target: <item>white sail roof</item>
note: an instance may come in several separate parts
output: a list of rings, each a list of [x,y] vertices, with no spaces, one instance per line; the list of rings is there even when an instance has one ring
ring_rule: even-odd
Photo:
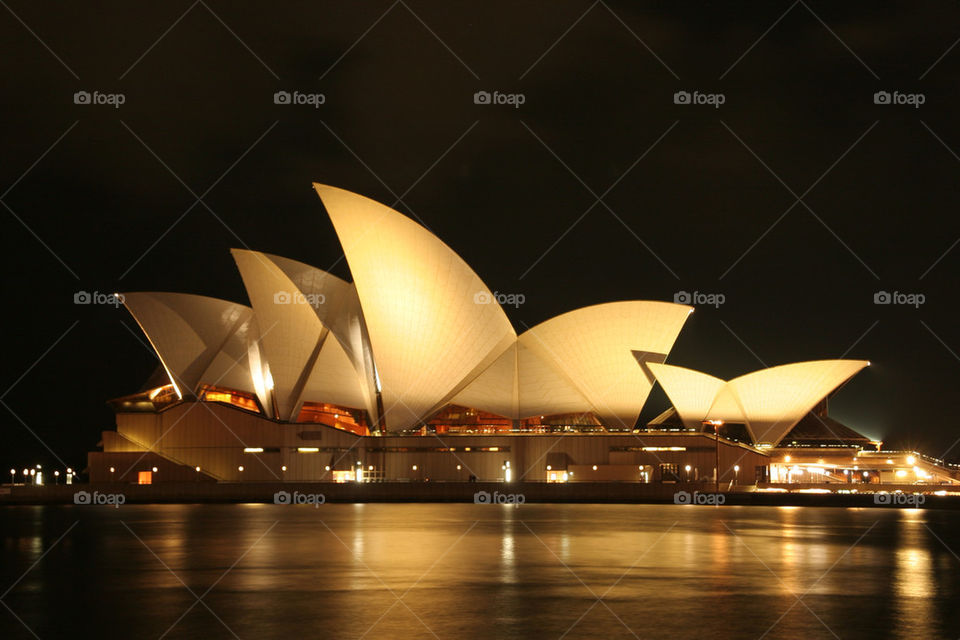
[[[261,329],[261,349],[267,360],[273,384],[273,393],[278,419],[290,421],[296,420],[303,402],[313,400],[353,407],[366,407],[367,400],[362,391],[361,379],[337,340],[331,337],[329,328],[321,321],[311,302],[317,300],[305,295],[273,260],[261,252],[233,249],[232,253],[239,269]]]
[[[249,349],[256,349],[257,333],[252,310],[246,306],[214,298],[188,294],[159,292],[132,292],[123,294],[124,304],[141,328],[157,354],[180,397],[194,397],[201,383],[216,384],[255,393],[248,355]]]
[[[836,359],[802,362],[777,366],[743,375],[726,382],[699,372],[671,365],[651,363],[647,364],[667,394],[684,423],[691,428],[699,427],[706,420],[722,420],[728,422],[745,422],[755,443],[775,445],[819,402],[869,364],[869,361]]]
[[[608,426],[633,427],[652,386],[651,382],[639,366],[634,352],[646,352],[648,360],[659,361],[665,359],[692,309],[688,306],[658,301],[626,301],[595,305],[575,310],[550,319],[530,329],[520,336],[520,341],[565,376],[590,404],[595,414]]]
[[[682,421],[687,428],[700,428],[710,412],[720,391],[725,387],[726,381],[698,371],[677,366],[650,362],[648,366],[672,403]]]
[[[378,414],[376,399],[375,370],[366,327],[355,286],[325,271],[298,261],[270,254],[261,254],[279,267],[314,310],[322,324],[330,330],[349,359],[358,377],[364,404],[355,406],[365,408],[371,417],[372,424],[377,422]],[[316,399],[312,390],[304,397],[304,401],[324,401]],[[322,376],[323,372],[315,372],[314,376]]]
[[[493,293],[455,252],[426,229],[392,209],[367,198],[337,188],[315,185],[338,235],[355,282],[351,283],[304,263],[256,251],[232,250],[253,308],[209,298],[179,294],[127,294],[127,305],[149,338],[178,390],[191,398],[201,383],[256,393],[267,412],[282,421],[296,421],[304,402],[322,402],[367,410],[372,422],[396,430],[413,427],[450,403],[459,404],[519,420],[537,415],[592,412],[609,426],[632,427],[650,391],[652,377],[635,363],[663,362],[691,309],[666,302],[632,301],[603,304],[572,311],[543,322],[518,337]]]
[[[594,412],[608,426],[633,427],[653,383],[637,366],[637,353],[643,353],[646,361],[663,361],[690,312],[690,307],[664,302],[628,301],[597,305],[575,310],[541,323],[520,335],[514,348],[507,351],[454,399],[454,403],[470,406],[516,419],[545,414]]]
[[[336,188],[317,184],[316,188],[338,234],[357,289],[378,374],[386,423],[392,430],[412,426],[440,404],[449,400],[464,383],[491,365],[515,339],[515,333],[501,307],[493,299],[492,293],[477,275],[454,251],[423,227],[390,208],[362,196]]]

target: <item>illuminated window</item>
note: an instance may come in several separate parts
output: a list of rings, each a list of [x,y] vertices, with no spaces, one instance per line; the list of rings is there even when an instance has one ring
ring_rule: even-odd
[[[673,481],[675,482],[680,480],[679,471],[679,464],[670,463],[659,464],[659,468],[661,479],[661,481]]]
[[[355,474],[353,470],[347,470],[343,471],[337,470],[333,470],[332,474],[334,482],[339,483],[344,483],[351,482],[355,481]]]
[[[513,431],[513,420],[495,414],[457,405],[449,405],[433,416],[421,431],[421,435],[428,435],[432,433],[443,434],[507,433]]]
[[[208,385],[201,385],[200,398],[205,401],[223,403],[238,407],[248,411],[260,413],[260,408],[253,394],[245,392]]]
[[[152,484],[152,471],[138,471],[138,484],[143,485],[147,485]]]
[[[348,408],[327,403],[313,402],[304,402],[297,419],[297,423],[314,423],[352,432],[358,435],[370,435],[365,412],[361,410]]]

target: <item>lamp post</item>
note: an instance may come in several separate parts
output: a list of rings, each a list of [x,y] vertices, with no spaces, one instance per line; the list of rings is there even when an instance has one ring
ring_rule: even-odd
[[[15,480],[16,470],[12,468],[10,469],[11,479],[11,485],[15,485]]]
[[[723,420],[708,420],[703,423],[713,425],[715,438],[715,464],[716,462],[715,471],[715,493],[719,494],[719,429],[723,426],[724,422]]]
[[[55,484],[59,484],[59,478],[60,474],[59,470],[55,470],[54,472],[55,480]]]

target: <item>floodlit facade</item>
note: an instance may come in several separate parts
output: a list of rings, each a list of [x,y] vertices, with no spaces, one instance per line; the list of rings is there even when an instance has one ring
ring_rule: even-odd
[[[566,312],[517,334],[491,290],[461,257],[424,227],[379,202],[334,187],[314,185],[340,240],[353,280],[349,282],[302,262],[253,250],[232,250],[250,305],[188,294],[147,292],[124,294],[125,304],[157,354],[163,379],[138,393],[110,401],[117,414],[117,430],[104,432],[101,451],[89,454],[90,480],[131,482],[180,481],[359,481],[492,480],[666,482],[705,481],[711,478],[730,485],[770,480],[770,459],[827,396],[866,365],[863,361],[835,360],[784,365],[727,381],[664,363],[692,307],[660,301],[612,301]],[[637,428],[637,420],[654,383],[661,383],[675,407],[645,428]],[[744,425],[737,434],[704,432],[707,419]]]

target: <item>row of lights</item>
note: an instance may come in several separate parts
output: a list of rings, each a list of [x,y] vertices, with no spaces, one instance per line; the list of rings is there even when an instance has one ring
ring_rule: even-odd
[[[43,480],[42,465],[38,464],[33,468],[25,468],[22,472],[24,484],[30,484],[43,485]],[[64,481],[68,484],[72,484],[73,480],[77,475],[72,468],[67,468]],[[16,484],[16,476],[17,472],[14,467],[9,470],[11,477],[11,484]],[[59,484],[59,478],[61,474],[59,470],[55,470],[53,474],[55,478],[55,483]]]
[[[692,466],[688,464],[684,466],[685,472],[689,473],[692,469]],[[740,469],[740,465],[734,465],[733,469],[735,473],[738,473]],[[592,471],[597,471],[598,467],[595,463],[592,467]],[[644,472],[644,467],[642,465],[638,467],[639,471]],[[549,471],[553,468],[549,465],[547,465],[547,470]],[[572,475],[572,472],[569,474]]]
[[[905,460],[906,464],[912,467],[912,470],[917,477],[921,479],[928,479],[933,476],[916,466],[916,458],[912,455],[908,455]],[[825,469],[818,467],[807,467],[811,474],[825,473]],[[896,477],[901,478],[905,477],[909,472],[904,469],[899,469],[894,472]],[[795,464],[790,470],[791,473],[803,474],[803,469]],[[893,459],[889,458],[884,461],[888,465],[892,465],[896,463]],[[792,459],[790,455],[784,455],[784,462],[789,463]],[[869,471],[861,471],[863,477],[869,477]],[[850,474],[850,469],[844,469],[843,474],[849,476]],[[819,459],[817,464],[824,465],[824,459]],[[852,462],[857,463],[860,459],[852,457]],[[858,465],[854,465],[854,471],[860,471]]]

